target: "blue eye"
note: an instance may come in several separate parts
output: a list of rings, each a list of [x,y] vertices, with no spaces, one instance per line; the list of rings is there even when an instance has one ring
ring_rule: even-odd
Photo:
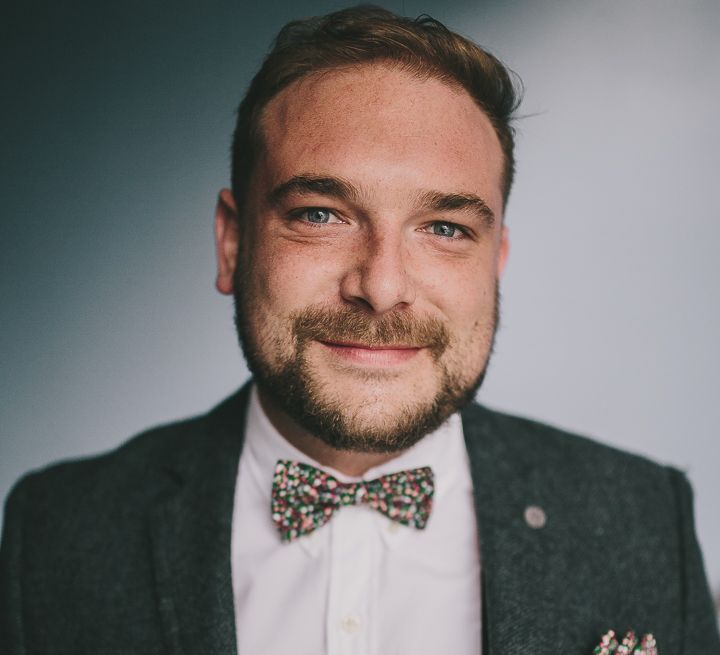
[[[462,234],[459,228],[455,225],[451,223],[441,222],[437,222],[432,225],[433,234],[449,238],[455,238]]]
[[[329,210],[320,208],[311,208],[313,209],[308,209],[303,212],[308,222],[315,223],[328,223],[332,214]]]

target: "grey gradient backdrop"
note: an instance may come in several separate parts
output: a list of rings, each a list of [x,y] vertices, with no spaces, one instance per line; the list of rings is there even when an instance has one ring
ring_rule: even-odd
[[[248,376],[235,341],[229,300],[213,290],[212,212],[217,190],[227,184],[234,109],[277,28],[289,18],[322,13],[350,3],[319,1],[250,4],[239,2],[42,2],[14,7],[4,22],[1,178],[2,228],[2,417],[0,449],[0,495],[25,471],[59,459],[104,451],[149,425],[204,411]],[[504,309],[495,358],[480,399],[488,404],[556,424],[685,469],[695,487],[698,530],[714,589],[720,589],[720,526],[717,520],[720,405],[720,370],[717,244],[720,240],[718,201],[720,2],[687,0],[452,2],[406,0],[380,4],[412,16],[426,11],[490,48],[523,77],[527,90],[518,131],[518,177],[507,215],[511,233],[511,258],[503,285]]]

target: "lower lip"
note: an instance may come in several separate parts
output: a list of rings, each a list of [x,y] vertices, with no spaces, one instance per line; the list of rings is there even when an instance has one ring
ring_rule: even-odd
[[[332,343],[320,342],[324,346],[340,357],[347,361],[371,366],[384,367],[395,366],[408,361],[413,358],[420,352],[421,348],[383,349],[375,349],[350,346],[337,345]]]

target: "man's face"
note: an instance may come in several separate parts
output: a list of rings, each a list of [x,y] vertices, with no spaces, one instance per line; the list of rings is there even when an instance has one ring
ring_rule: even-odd
[[[264,402],[334,447],[348,450],[388,452],[406,449],[470,399],[480,383],[490,354],[497,318],[497,283],[507,252],[506,232],[502,226],[502,150],[489,120],[466,92],[435,79],[422,79],[385,65],[369,65],[304,77],[282,91],[265,108],[261,122],[263,145],[240,217],[229,191],[222,191],[216,219],[219,265],[217,285],[221,292],[235,295],[238,327],[243,348]]]

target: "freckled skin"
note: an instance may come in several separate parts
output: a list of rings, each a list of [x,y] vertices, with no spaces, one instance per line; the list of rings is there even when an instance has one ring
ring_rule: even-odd
[[[318,397],[359,434],[390,435],[400,419],[430,406],[449,379],[460,388],[472,388],[486,367],[495,327],[496,288],[507,254],[507,235],[502,223],[502,150],[489,120],[465,91],[435,79],[421,79],[385,65],[375,64],[311,75],[282,90],[265,108],[261,122],[264,147],[254,170],[243,218],[238,219],[231,192],[221,192],[216,219],[219,291],[240,296],[248,340],[255,354],[270,371],[299,356],[290,317],[309,308],[352,309],[377,321],[392,315],[439,322],[450,339],[437,361],[426,348],[396,366],[377,367],[347,363],[318,341],[310,341],[301,353],[302,365]],[[322,462],[355,473],[395,455],[386,453],[336,453],[291,417],[278,399],[260,389],[264,408],[286,438]],[[297,175],[327,176],[342,179],[358,190],[357,198],[343,199],[316,194],[291,194],[277,206],[267,201],[270,190]],[[497,218],[490,227],[467,212],[430,211],[417,203],[421,193],[429,190],[450,193],[471,193],[483,198]],[[326,208],[332,219],[318,226],[296,212],[309,207]],[[468,228],[464,238],[449,238],[435,233],[437,221]],[[458,408],[450,406],[444,410],[445,417]]]

